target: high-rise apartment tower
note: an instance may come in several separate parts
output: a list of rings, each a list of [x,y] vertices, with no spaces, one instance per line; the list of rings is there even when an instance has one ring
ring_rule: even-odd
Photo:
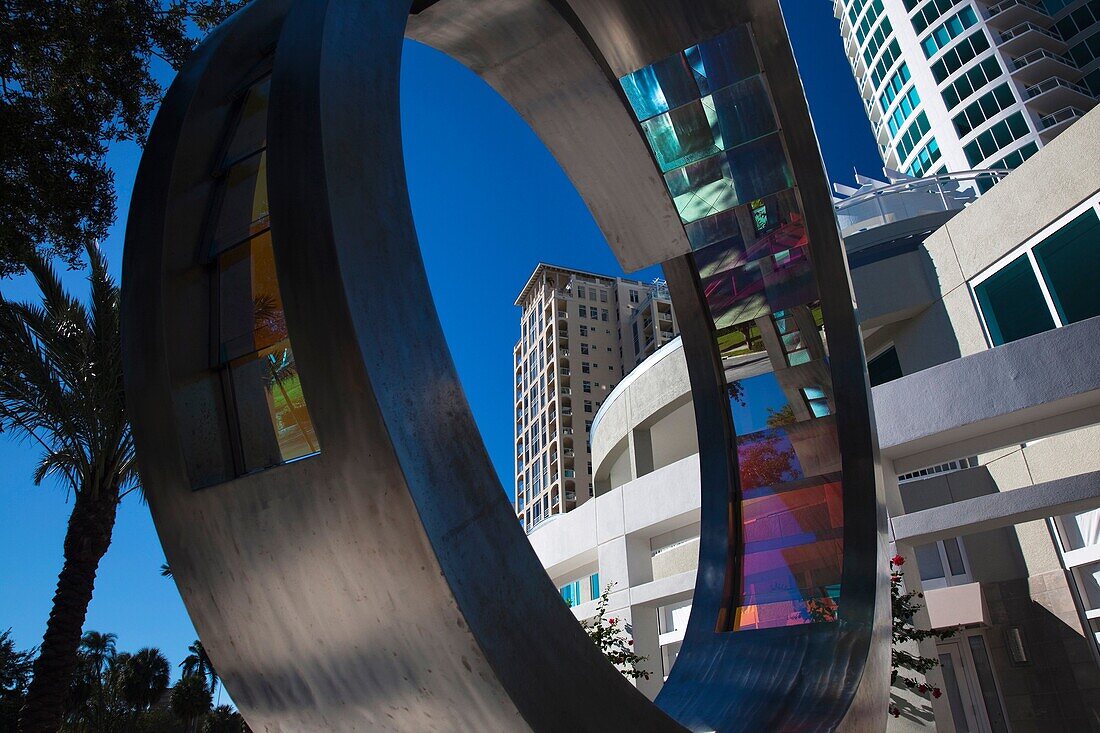
[[[840,21],[841,36],[885,166],[915,177],[986,168],[1014,168],[1094,106],[1100,94],[1100,0],[834,0],[834,13]]]
[[[659,280],[647,283],[539,263],[514,303],[522,309],[520,338],[514,350],[515,402],[515,511],[527,531],[549,517],[572,510],[593,496],[589,435],[593,417],[616,384],[639,363],[679,333],[666,284]]]

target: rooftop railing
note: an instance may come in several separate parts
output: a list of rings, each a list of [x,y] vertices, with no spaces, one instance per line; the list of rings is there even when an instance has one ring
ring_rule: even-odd
[[[834,205],[842,236],[846,238],[852,235],[887,225],[930,215],[961,211],[1009,173],[1003,170],[982,170],[946,174],[932,177],[904,181],[884,186],[837,201]]]

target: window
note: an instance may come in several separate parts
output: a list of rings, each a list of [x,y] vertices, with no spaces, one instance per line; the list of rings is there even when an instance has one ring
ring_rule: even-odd
[[[903,376],[901,367],[895,347],[891,346],[880,354],[869,360],[867,366],[870,384],[873,387],[895,380]]]
[[[1027,135],[1030,131],[1022,113],[1018,112],[1006,119],[992,126],[964,147],[964,151],[971,166],[977,168],[982,161],[992,156],[999,150],[1009,145],[1016,140]]]
[[[607,303],[608,301],[607,290],[599,290],[600,300],[601,303]]]
[[[914,14],[911,20],[915,31],[919,35],[933,23],[937,21],[942,15],[953,7],[957,0],[929,0],[918,12]]]
[[[977,15],[972,7],[967,6],[935,29],[922,42],[922,47],[927,58],[930,58],[956,38],[961,35],[963,31],[977,23]]]
[[[866,65],[870,66],[882,45],[890,36],[892,32],[892,26],[889,17],[883,17],[882,21],[878,27],[870,37],[863,52],[863,57]]]
[[[592,599],[596,599],[600,598],[601,594],[600,582],[598,573],[594,573],[589,577],[590,593]]]
[[[629,303],[639,303],[639,291],[632,289],[628,291],[629,293]]]
[[[883,5],[881,0],[873,0],[870,5],[869,9],[859,24],[855,26],[855,34],[858,46],[862,46],[870,29],[872,28],[883,10]]]
[[[1003,74],[1002,68],[995,57],[991,56],[961,75],[958,79],[943,90],[942,95],[949,111],[965,100],[976,91]]]
[[[1071,47],[1068,51],[1068,55],[1079,67],[1083,67],[1095,59],[1100,57],[1100,32],[1097,32]]]
[[[906,83],[910,80],[911,76],[907,63],[902,63],[898,70],[892,75],[889,82],[883,91],[880,97],[880,106],[884,114],[888,111],[889,106],[904,87]]]
[[[585,355],[589,354],[590,351],[589,344],[585,343],[581,343],[580,350],[581,348],[581,354]]]
[[[940,159],[941,155],[938,143],[934,137],[929,142],[917,155],[909,167],[908,172],[912,177],[920,178],[930,174],[928,172],[932,165]]]
[[[929,125],[927,117],[925,113],[921,112],[905,130],[899,137],[895,146],[897,157],[900,162],[907,159],[915,146],[929,130]]]
[[[1035,246],[1033,252],[1044,282],[1049,292],[1059,320],[1063,324],[1074,323],[1100,314],[1100,297],[1090,276],[1100,265],[1100,224],[1096,208],[1090,207]]]
[[[815,418],[819,418],[827,416],[832,413],[828,404],[828,400],[823,390],[817,387],[802,387],[801,391],[808,407]]]
[[[576,290],[576,294],[578,299],[585,299],[585,290],[584,286],[578,286]]]
[[[586,420],[585,423],[585,431],[590,433],[592,425],[593,421],[591,420]]]
[[[960,137],[964,137],[987,120],[1014,104],[1016,100],[1008,83],[1003,83],[963,109],[952,121]]]
[[[909,117],[920,102],[919,94],[915,86],[914,86],[903,96],[894,111],[887,119],[889,129],[891,133],[891,137],[896,137],[902,126]]]
[[[585,318],[587,314],[587,308],[583,305],[578,306],[579,318]]]
[[[948,77],[977,56],[990,48],[990,43],[984,31],[980,30],[961,40],[952,48],[944,52],[941,58],[931,66],[932,73],[938,83],[944,82]]]
[[[609,321],[609,314],[608,310],[604,309],[601,309],[601,320],[605,322]]]
[[[590,400],[584,400],[583,408],[585,413],[593,413],[592,401]],[[586,426],[587,428],[587,423]]]
[[[916,547],[915,551],[922,584],[926,590],[955,585],[960,585],[972,582],[967,561],[963,547],[957,538],[952,538]]]
[[[588,334],[588,326],[583,324],[579,326],[580,335],[583,336],[587,336]]]
[[[992,342],[996,346],[1048,330],[1056,326],[1046,303],[1033,266],[1025,253],[977,285],[974,290]]]
[[[588,393],[592,392],[592,386],[591,381],[585,380],[582,382],[583,386],[583,392]]]
[[[588,362],[582,362],[582,373],[590,373],[590,363]]]
[[[1063,39],[1070,40],[1075,36],[1092,28],[1100,19],[1100,2],[1092,1],[1076,9],[1055,23],[1053,27]]]
[[[996,168],[1009,170],[1014,169],[1020,165],[1038,151],[1038,147],[1036,143],[1032,142],[1025,145],[989,165],[990,168]]]
[[[896,40],[892,40],[883,53],[881,57],[875,65],[871,73],[872,88],[877,88],[895,62],[900,56],[900,46]]]

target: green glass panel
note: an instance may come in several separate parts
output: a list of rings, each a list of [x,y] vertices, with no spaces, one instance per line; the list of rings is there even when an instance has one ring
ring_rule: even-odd
[[[1100,221],[1095,210],[1090,208],[1036,246],[1034,252],[1043,276],[1060,317],[1064,323],[1071,323],[1100,315],[1100,292],[1095,283],[1095,273],[1100,271]]]
[[[1033,269],[1026,255],[1021,256],[974,288],[975,293],[994,345],[1000,345],[1054,328],[1055,324],[1044,299]]]

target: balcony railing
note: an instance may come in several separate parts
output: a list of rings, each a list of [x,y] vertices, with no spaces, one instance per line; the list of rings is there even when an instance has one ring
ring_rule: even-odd
[[[1067,107],[1053,113],[1045,116],[1040,119],[1040,123],[1043,129],[1046,130],[1065,123],[1070,122],[1084,116],[1085,112],[1075,107]]]
[[[1047,29],[1030,22],[1024,22],[1000,32],[1000,41],[999,45],[1006,53],[1011,53],[1026,49],[1041,47],[1058,51],[1065,50],[1065,43],[1061,36],[1054,29]]]
[[[1038,20],[1042,22],[1049,22],[1050,16],[1043,7],[1028,0],[1003,0],[989,7],[989,18],[994,26],[1003,26],[1026,20]]]
[[[568,502],[576,501],[576,491],[565,491],[565,500]]]
[[[944,214],[960,211],[975,200],[1009,172],[1001,170],[985,170],[955,173],[920,179],[908,180],[881,187],[837,201],[834,206],[843,238],[883,226],[936,214]]]
[[[565,478],[575,478],[575,470],[571,469],[565,469],[563,472]]]
[[[1050,77],[1043,81],[1028,87],[1025,89],[1028,98],[1033,98],[1039,95],[1056,89],[1060,87],[1080,93],[1091,97],[1091,94],[1085,88],[1078,84],[1066,80],[1059,77]]]

